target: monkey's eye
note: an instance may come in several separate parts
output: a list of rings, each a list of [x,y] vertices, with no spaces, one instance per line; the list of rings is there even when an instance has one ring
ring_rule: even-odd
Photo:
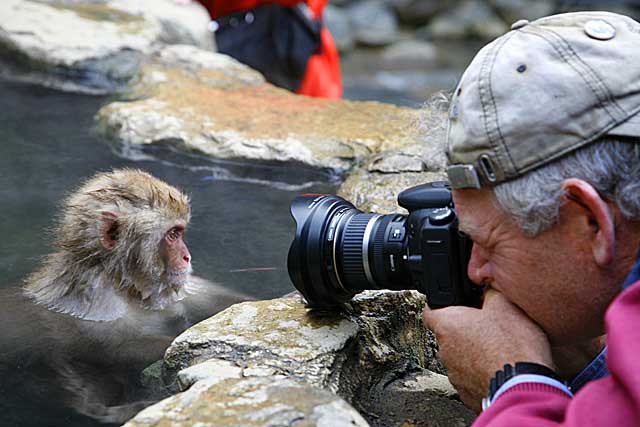
[[[167,240],[172,242],[178,240],[181,234],[179,229],[174,228],[168,231],[166,236]]]

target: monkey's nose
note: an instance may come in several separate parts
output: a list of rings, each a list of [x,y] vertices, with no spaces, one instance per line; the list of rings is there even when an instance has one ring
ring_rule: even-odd
[[[183,256],[183,260],[187,263],[190,263],[191,258],[190,253],[189,255],[188,253]]]

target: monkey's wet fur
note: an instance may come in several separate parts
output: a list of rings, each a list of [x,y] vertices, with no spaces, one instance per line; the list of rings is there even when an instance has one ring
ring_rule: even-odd
[[[40,268],[29,276],[20,290],[7,291],[1,296],[3,331],[0,340],[0,368],[7,369],[26,399],[40,399],[50,406],[65,405],[82,414],[107,423],[122,423],[159,397],[158,392],[145,389],[140,382],[140,371],[161,358],[168,345],[184,329],[232,304],[249,298],[192,275],[191,255],[183,238],[190,219],[189,198],[177,189],[141,170],[122,169],[98,174],[88,180],[63,202],[59,224],[53,229],[55,252],[45,258]],[[5,381],[5,392],[12,386]]]

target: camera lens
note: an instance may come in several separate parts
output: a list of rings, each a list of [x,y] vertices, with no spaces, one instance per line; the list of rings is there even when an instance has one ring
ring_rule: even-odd
[[[364,213],[345,200],[337,196],[307,194],[297,197],[291,205],[291,212],[296,224],[296,234],[288,253],[288,270],[295,287],[302,293],[311,307],[329,308],[341,305],[363,290],[372,289],[388,289],[393,290],[416,289],[426,295],[430,307],[434,308],[455,305],[481,306],[483,288],[473,285],[466,273],[473,242],[458,230],[458,221],[453,204],[451,191],[446,182],[430,182],[406,189],[398,195],[398,204],[409,211],[409,215]]]
[[[337,196],[315,195],[303,195],[296,198],[290,208],[297,225],[296,234],[289,251],[288,268],[290,276],[296,287],[303,295],[311,307],[332,307],[348,301],[356,294],[367,289],[408,289],[408,270],[403,266],[406,247],[405,216],[364,213],[345,200]]]

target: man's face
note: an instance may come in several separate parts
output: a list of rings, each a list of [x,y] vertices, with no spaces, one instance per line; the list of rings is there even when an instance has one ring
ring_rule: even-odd
[[[573,218],[567,220],[562,212],[558,224],[535,237],[526,236],[498,206],[491,190],[453,190],[455,206],[460,219],[460,228],[472,238],[474,245],[468,268],[469,277],[477,284],[484,283],[502,293],[514,304],[520,308],[547,333],[552,344],[568,344],[595,337],[603,333],[603,312],[619,288],[612,283],[615,279],[606,272],[598,268],[593,259],[589,236],[581,236],[584,231]]]

